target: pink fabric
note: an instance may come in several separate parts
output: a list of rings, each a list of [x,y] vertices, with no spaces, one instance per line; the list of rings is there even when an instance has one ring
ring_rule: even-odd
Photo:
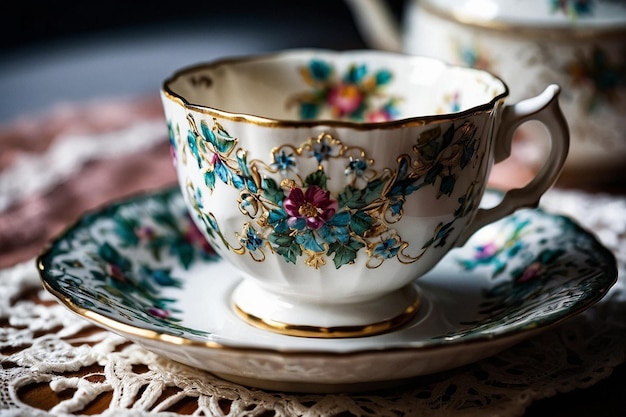
[[[48,242],[81,216],[85,211],[94,209],[109,202],[132,194],[160,188],[175,183],[175,173],[172,166],[168,148],[167,130],[158,97],[125,99],[58,105],[45,114],[35,117],[24,116],[5,126],[0,126],[0,172],[8,167],[20,153],[43,153],[62,134],[100,132],[122,128],[143,119],[163,119],[163,139],[153,149],[111,160],[89,162],[77,176],[43,194],[33,195],[26,200],[0,213],[0,269],[29,259],[38,254]]]

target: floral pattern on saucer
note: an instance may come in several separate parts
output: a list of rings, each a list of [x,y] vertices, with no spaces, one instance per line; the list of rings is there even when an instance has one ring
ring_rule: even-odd
[[[176,193],[167,192],[149,196],[145,204],[114,204],[98,213],[87,215],[65,233],[63,238],[53,243],[46,255],[40,261],[40,265],[55,260],[55,269],[46,269],[47,277],[54,282],[56,290],[71,295],[72,303],[82,308],[90,309],[101,314],[114,317],[120,315],[129,321],[195,334],[206,334],[192,329],[179,327],[180,319],[176,316],[181,311],[175,306],[176,300],[162,295],[163,289],[168,287],[181,288],[184,284],[169,265],[173,262],[183,269],[187,269],[193,262],[218,260],[218,256],[207,242],[186,213],[184,205]],[[144,256],[134,256],[139,250]]]
[[[511,322],[529,322],[540,326],[546,319],[539,312],[559,311],[564,314],[578,307],[586,294],[599,284],[597,272],[602,270],[601,281],[616,274],[610,257],[600,257],[593,237],[579,234],[579,227],[568,217],[551,215],[525,210],[510,216],[501,221],[493,234],[483,234],[471,240],[463,250],[468,255],[456,259],[462,269],[468,272],[482,270],[494,282],[493,286],[484,289],[484,299],[479,307],[480,319],[466,322],[468,329],[453,333],[456,337],[484,331],[496,331]],[[554,320],[558,314],[551,314],[547,320]],[[567,280],[568,276],[581,277],[575,280]]]
[[[583,310],[599,300],[615,281],[617,275],[614,256],[592,236],[566,217],[528,209],[519,212],[482,229],[463,247],[452,251],[435,270],[418,280],[425,293],[453,289],[471,279],[475,294],[468,294],[468,298],[477,298],[477,303],[461,300],[455,307],[471,311],[449,328],[442,328],[417,340],[411,334],[419,328],[419,321],[394,334],[379,337],[401,338],[400,346],[431,347],[463,340],[491,340],[497,335],[512,335],[552,324]],[[175,188],[117,203],[85,216],[51,244],[39,258],[38,263],[44,285],[61,300],[81,315],[104,317],[134,328],[140,335],[145,330],[192,340],[208,337],[213,330],[187,325],[179,318],[185,308],[177,297],[184,297],[186,283],[179,275],[189,276],[190,269],[204,268],[207,263],[224,264],[202,238],[190,219],[180,191]],[[220,274],[220,282],[236,279]]]

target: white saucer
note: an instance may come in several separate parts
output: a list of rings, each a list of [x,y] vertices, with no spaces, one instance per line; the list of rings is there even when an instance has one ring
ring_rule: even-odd
[[[618,278],[614,256],[591,235],[569,219],[536,209],[523,210],[481,230],[462,248],[453,251],[430,273],[416,281],[422,299],[419,313],[409,324],[393,332],[363,338],[323,339],[285,336],[252,327],[237,316],[230,303],[231,293],[240,279],[238,271],[215,255],[191,224],[178,189],[169,189],[116,203],[86,215],[55,240],[37,260],[44,286],[73,312],[171,359],[209,371],[226,379],[251,386],[284,391],[331,392],[377,389],[401,383],[410,378],[450,369],[485,358],[583,311],[601,299]]]

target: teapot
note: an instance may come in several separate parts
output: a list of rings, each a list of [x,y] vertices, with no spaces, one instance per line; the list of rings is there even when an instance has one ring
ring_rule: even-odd
[[[622,181],[626,166],[626,0],[404,0],[401,22],[385,0],[345,0],[368,47],[435,57],[453,64],[483,69],[501,77],[509,85],[511,100],[517,101],[537,94],[546,83],[558,83],[563,89],[560,101],[571,131],[570,151],[562,177],[563,182],[592,183]],[[524,126],[519,135],[533,141],[542,134],[533,126]],[[542,155],[523,153],[522,157],[528,165],[540,166]]]

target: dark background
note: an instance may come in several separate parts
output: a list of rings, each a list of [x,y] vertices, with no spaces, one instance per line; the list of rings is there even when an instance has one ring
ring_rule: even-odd
[[[234,0],[206,1],[106,1],[102,2],[54,1],[40,2],[13,0],[10,8],[4,4],[0,17],[0,124],[21,114],[38,113],[58,102],[88,100],[97,97],[154,93],[159,90],[161,81],[180,67],[225,56],[267,52],[283,49],[316,47],[341,50],[366,48],[346,3],[342,0],[296,1],[279,0],[269,1]],[[388,4],[399,18],[402,13],[405,0],[388,0]]]
[[[121,1],[117,0],[101,2],[57,1],[35,2],[18,0],[11,2],[11,12],[5,4],[1,25],[0,48],[8,50],[58,39],[80,36],[115,30],[152,30],[156,28],[167,29],[172,26],[203,26],[208,29],[214,25],[221,28],[229,26],[234,30],[248,30],[253,27],[265,30],[284,33],[293,44],[303,40],[311,41],[317,39],[326,44],[337,34],[341,37],[334,37],[339,47],[358,44],[360,40],[347,7],[342,0],[297,1],[275,0],[271,1],[229,0],[211,1]],[[389,5],[400,12],[402,1],[390,0]]]

